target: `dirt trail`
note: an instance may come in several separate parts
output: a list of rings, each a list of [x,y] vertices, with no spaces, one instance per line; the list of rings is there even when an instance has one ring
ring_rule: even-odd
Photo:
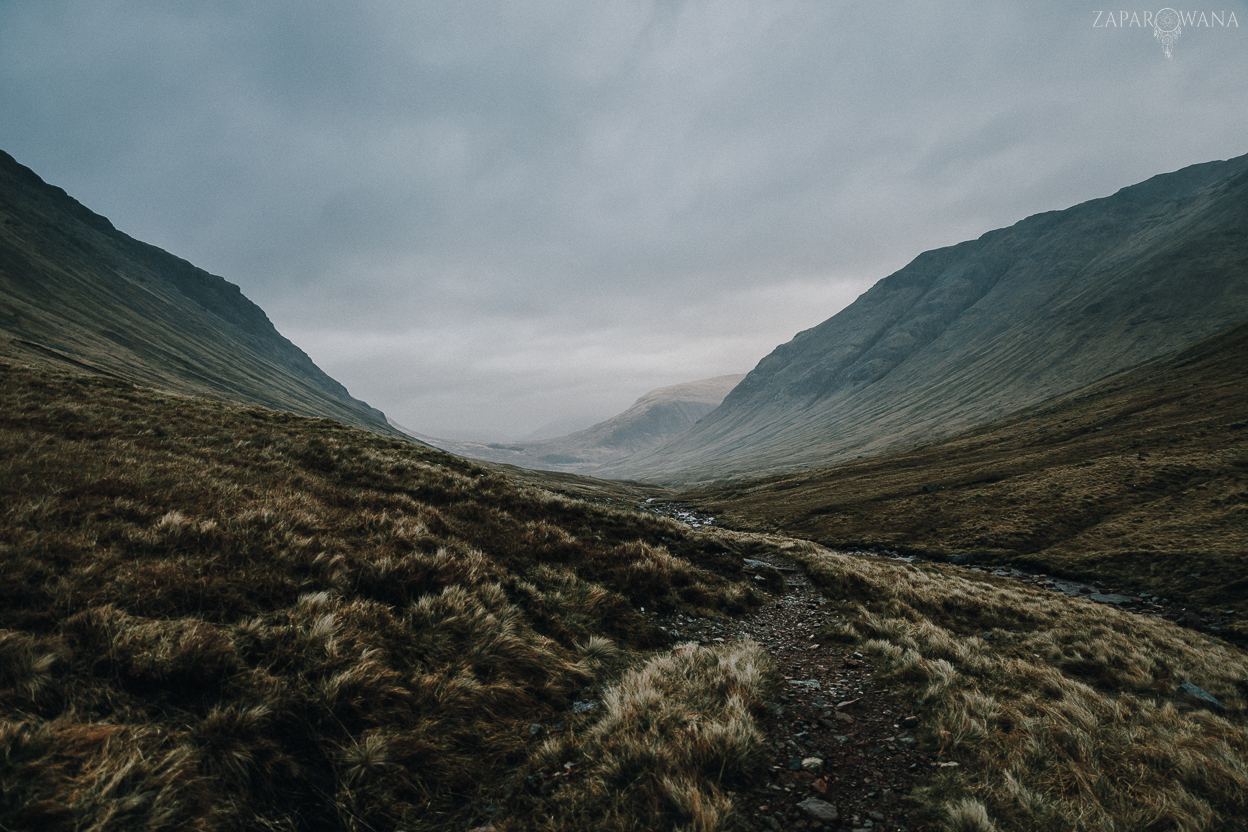
[[[900,798],[942,762],[919,750],[916,735],[918,720],[888,688],[875,680],[872,662],[840,645],[821,645],[815,635],[836,619],[831,607],[795,565],[770,555],[766,561],[782,571],[785,581],[783,596],[772,594],[762,610],[744,619],[696,619],[674,613],[655,617],[677,641],[712,643],[749,636],[769,650],[786,682],[764,725],[771,755],[769,772],[752,791],[740,796],[755,829],[861,829],[876,832],[913,829]],[[840,818],[831,824],[818,820],[798,805],[811,798],[833,804]]]

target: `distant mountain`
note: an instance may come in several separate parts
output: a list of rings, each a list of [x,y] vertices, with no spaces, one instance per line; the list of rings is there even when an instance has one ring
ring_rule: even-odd
[[[346,389],[318,368],[304,352],[278,333],[263,311],[243,295],[238,287],[158,248],[133,239],[115,229],[107,218],[94,213],[0,150],[0,355],[30,363],[77,368],[183,394],[241,401],[306,415],[327,417],[362,428],[394,435],[383,414],[351,396]]]
[[[526,442],[475,442],[437,439],[414,433],[410,434],[442,449],[470,458],[511,464],[531,469],[583,473],[593,472],[600,466],[650,448],[686,431],[719,405],[744,375],[728,375],[659,388],[646,393],[624,412],[583,430],[559,438]]]
[[[732,391],[721,406],[686,433],[652,449],[603,468],[601,475],[688,483],[738,475],[825,465],[948,435],[1080,387],[1248,319],[1248,156],[1184,168],[1063,211],[1040,214],[972,241],[926,253],[870,289],[839,314],[774,350]]]

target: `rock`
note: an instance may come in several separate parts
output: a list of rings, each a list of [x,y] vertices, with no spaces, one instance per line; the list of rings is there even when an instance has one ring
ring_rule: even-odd
[[[810,784],[810,788],[814,791],[820,794],[826,795],[830,789],[827,780],[821,779],[816,779]]]
[[[823,774],[823,760],[817,757],[812,756],[801,759],[800,769],[817,776]]]
[[[957,565],[965,565],[971,561],[971,555],[967,553],[955,553],[947,556],[947,561],[952,564]]]
[[[823,800],[815,798],[808,798],[798,803],[798,807],[811,818],[822,823],[831,825],[837,822],[839,815],[835,806]]]
[[[788,763],[788,770],[793,771],[801,771],[803,768],[803,758],[799,756],[790,756]]]
[[[534,723],[530,725],[528,730],[531,736],[540,736],[545,733],[545,729],[543,725]]]
[[[835,715],[836,719],[841,722],[848,724],[852,724],[855,722],[854,718],[850,715],[846,713],[838,711]]]
[[[939,485],[935,483],[928,483],[923,486],[924,492],[929,493],[934,493],[940,489]]]
[[[822,717],[817,720],[824,727],[831,730],[837,728],[836,723],[826,717]]]
[[[907,716],[900,721],[900,725],[902,728],[911,729],[918,727],[920,722],[917,716]]]
[[[854,699],[852,700],[848,700],[838,703],[836,707],[838,711],[843,710],[856,704],[860,699]]]
[[[1220,712],[1226,710],[1221,702],[1206,691],[1185,680],[1180,686],[1176,696],[1193,704],[1204,707],[1210,707]]]

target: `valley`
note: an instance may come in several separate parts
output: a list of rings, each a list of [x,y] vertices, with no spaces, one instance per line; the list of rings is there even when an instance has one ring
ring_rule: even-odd
[[[743,379],[744,375],[729,375],[655,389],[643,395],[631,407],[619,414],[585,429],[565,436],[544,440],[521,442],[474,442],[437,439],[408,431],[409,435],[447,451],[478,460],[502,463],[532,469],[591,474],[604,466],[656,446],[685,432],[721,404],[725,396]]]
[[[1248,792],[1248,708],[1248,657],[1209,635],[984,572],[835,551],[794,537],[678,522],[598,495],[588,502],[546,490],[436,450],[334,423],[242,405],[173,397],[110,379],[3,364],[0,489],[9,511],[0,530],[6,573],[0,631],[4,803],[0,820],[8,828],[130,827],[220,829],[281,824],[289,828],[564,829],[594,814],[607,829],[828,826],[828,807],[873,829],[1048,829],[1144,825],[1160,814],[1177,826],[1234,817]],[[1207,693],[1217,705],[1184,695],[1187,684]]]
[[[1196,166],[918,258],[837,315],[766,356],[752,372],[656,389],[618,416],[562,438],[522,443],[445,443],[402,430],[320,370],[230,283],[138,241],[6,156],[0,158],[0,704],[0,830],[573,830],[592,822],[605,831],[778,829],[954,832],[1238,829],[1248,796],[1248,278],[1248,157]]]

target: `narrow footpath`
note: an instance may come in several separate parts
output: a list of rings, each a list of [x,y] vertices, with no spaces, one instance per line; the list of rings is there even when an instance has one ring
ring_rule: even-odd
[[[765,606],[751,617],[739,619],[697,619],[674,613],[655,616],[675,641],[695,641],[707,644],[749,636],[768,650],[786,682],[778,702],[769,703],[770,717],[764,724],[771,756],[768,774],[742,801],[755,830],[870,830],[874,832],[919,832],[919,827],[907,815],[903,796],[944,767],[958,765],[939,753],[919,750],[916,734],[921,718],[885,685],[875,680],[875,668],[868,658],[840,644],[820,644],[817,634],[838,621],[829,603],[795,564],[771,553],[765,562],[747,562],[747,566],[773,567],[784,576],[783,595],[771,594]],[[1168,599],[1100,584],[1056,578],[999,565],[976,565],[964,557],[951,565],[1012,579],[1041,590],[1087,599],[1147,617],[1161,618],[1220,637],[1228,635],[1221,625],[1236,611],[1230,609],[1204,618]],[[668,516],[695,528],[715,526],[715,518],[674,503],[656,504],[651,499],[637,508]],[[857,552],[862,555],[912,562],[918,559],[892,553]]]
[[[755,830],[871,830],[875,832],[912,832],[901,797],[946,761],[918,750],[915,732],[920,722],[887,687],[875,681],[872,662],[844,646],[819,644],[816,633],[836,619],[828,603],[795,565],[770,555],[767,562],[782,572],[786,582],[783,596],[771,595],[765,606],[751,617],[740,619],[693,618],[675,613],[655,617],[675,640],[713,643],[749,636],[770,652],[786,683],[778,701],[769,703],[770,717],[764,722],[771,758],[767,776],[750,792],[739,795]]]

